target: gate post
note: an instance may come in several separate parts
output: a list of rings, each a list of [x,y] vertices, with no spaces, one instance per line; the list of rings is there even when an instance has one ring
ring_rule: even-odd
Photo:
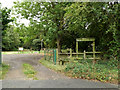
[[[44,48],[44,58],[46,61],[46,52]]]
[[[93,58],[95,61],[95,41],[93,41]]]
[[[70,57],[72,57],[72,49],[70,47]]]
[[[53,50],[53,55],[54,57],[53,58],[55,66],[56,64],[56,49]]]
[[[2,65],[2,55],[0,50],[0,65]]]
[[[77,58],[78,56],[78,41],[76,41],[76,48]]]

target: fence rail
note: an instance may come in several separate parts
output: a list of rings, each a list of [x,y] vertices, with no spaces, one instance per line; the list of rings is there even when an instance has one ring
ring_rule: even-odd
[[[68,50],[68,48],[66,53],[64,49],[64,52],[63,53],[59,53],[58,50],[59,49],[44,49],[44,54],[45,60],[47,60],[52,61],[55,65],[57,62],[60,63],[58,62],[62,60],[60,60],[62,56],[62,58],[64,57],[61,55],[66,55],[75,59],[91,59],[95,60],[100,59],[100,57],[96,57],[96,54],[100,54],[102,52],[86,52],[85,49],[83,53],[80,53],[72,52],[72,49]],[[62,49],[62,51],[63,51],[63,50]],[[90,55],[89,56],[89,54],[90,54]],[[92,55],[91,56],[91,54],[92,54]],[[81,57],[81,55],[82,55],[82,56]],[[64,61],[65,60],[63,60],[63,61]]]
[[[95,53],[96,54],[100,54],[102,52],[86,52],[85,49],[83,53],[78,53],[72,52],[72,49],[67,50],[69,49],[66,50],[67,52],[65,53],[65,51],[65,50],[64,50],[61,51],[64,51],[64,52],[62,53],[58,53],[58,55],[70,55],[71,58],[73,55],[76,55],[76,58],[81,59],[100,59],[100,57],[96,57]],[[93,54],[93,57],[89,58],[87,58],[88,53],[89,54]],[[78,55],[83,55],[83,57],[79,57]],[[68,52],[69,51],[69,54]]]

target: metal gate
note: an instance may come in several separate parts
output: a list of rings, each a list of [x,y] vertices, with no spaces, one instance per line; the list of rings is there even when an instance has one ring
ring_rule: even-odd
[[[44,56],[45,60],[47,60],[53,62],[56,66],[56,58],[57,60],[56,55],[56,49],[44,49]]]

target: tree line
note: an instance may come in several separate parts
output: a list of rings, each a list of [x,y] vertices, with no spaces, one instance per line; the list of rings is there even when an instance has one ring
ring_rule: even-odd
[[[1,9],[2,13],[2,21],[3,27],[2,31],[3,39],[2,46],[3,50],[15,50],[20,46],[22,46],[28,49],[38,50],[41,46],[41,41],[43,38],[44,47],[47,48],[58,48],[58,49],[60,53],[61,49],[72,48],[75,52],[76,42],[76,38],[95,38],[96,47],[96,51],[101,51],[103,52],[103,56],[107,59],[115,59],[119,58],[120,46],[120,40],[119,19],[119,14],[120,16],[119,8],[120,4],[117,2],[111,3],[113,2],[22,2],[16,1],[18,2],[14,2],[14,4],[13,9],[7,9],[5,8]],[[30,21],[30,22],[29,26],[25,26],[24,24],[20,24],[16,22],[16,18],[10,18],[9,19],[11,10],[15,13],[13,14],[19,15],[19,14],[24,18]],[[79,50],[81,51],[85,50],[90,51],[92,46],[91,47],[91,42],[81,42],[79,45]],[[13,21],[14,25],[9,25],[8,23]]]

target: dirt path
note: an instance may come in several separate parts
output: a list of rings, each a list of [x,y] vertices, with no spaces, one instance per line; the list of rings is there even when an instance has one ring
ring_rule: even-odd
[[[33,66],[37,72],[37,73],[36,77],[40,80],[48,80],[53,79],[51,80],[63,79],[67,79],[69,78],[59,73],[54,72],[54,71],[47,68],[39,63],[39,61],[43,56],[39,54],[10,54],[8,55],[3,55],[2,58],[3,56],[3,61],[11,66],[10,70],[9,71],[6,76],[5,80],[28,80],[28,79],[24,74],[22,70],[22,65],[23,63],[27,63]]]

